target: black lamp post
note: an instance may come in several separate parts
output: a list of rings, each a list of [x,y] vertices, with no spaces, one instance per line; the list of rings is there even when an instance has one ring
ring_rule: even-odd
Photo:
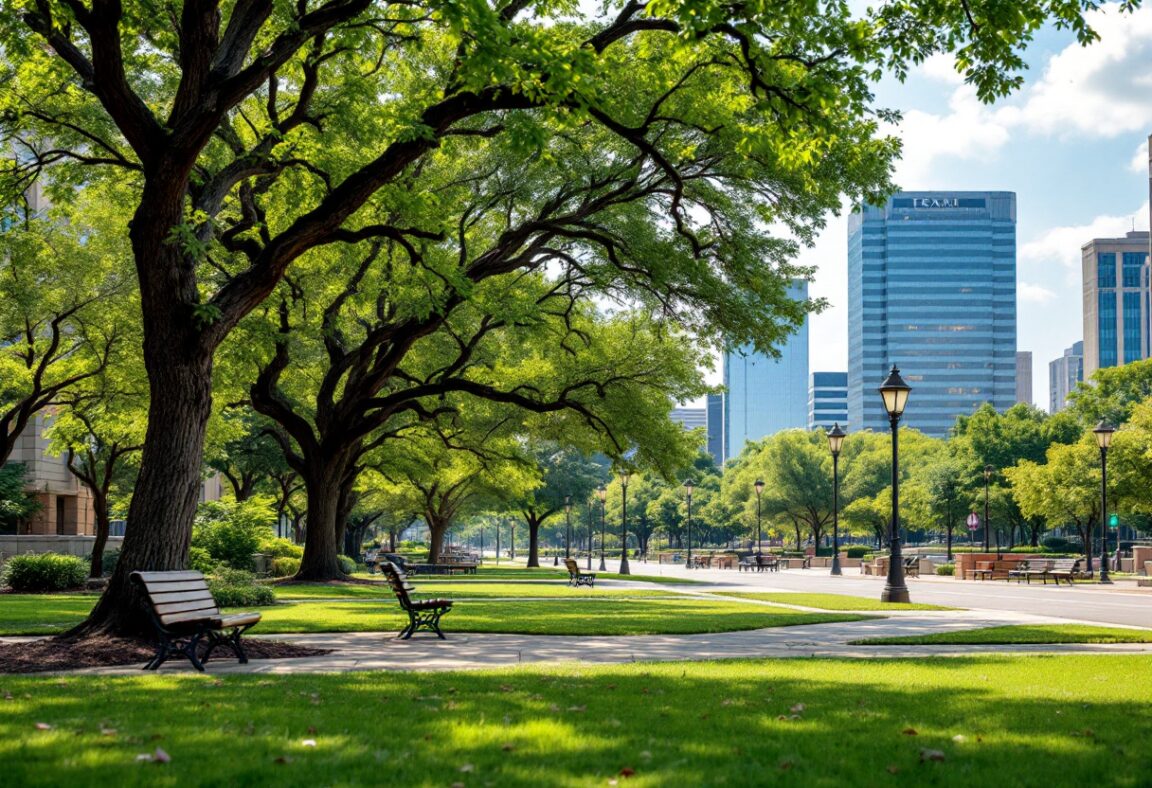
[[[990,529],[989,516],[989,483],[994,470],[993,466],[989,464],[984,467],[983,472],[985,483],[984,520],[984,540],[983,549],[986,554],[989,550],[989,533]]]
[[[1115,429],[1108,423],[1102,420],[1093,431],[1100,449],[1102,477],[1101,486],[1101,513],[1100,517],[1101,531],[1100,570],[1099,583],[1104,584],[1112,584],[1109,574],[1109,565],[1107,545],[1107,521],[1108,517],[1107,502],[1107,475],[1106,462],[1107,452],[1110,447]]]
[[[631,474],[628,470],[620,473],[620,478],[622,489],[622,552],[619,570],[619,574],[626,575],[630,575],[630,570],[628,557],[627,536],[627,488]]]
[[[826,434],[833,461],[833,475],[834,479],[833,492],[833,547],[834,551],[831,569],[831,576],[841,576],[842,572],[839,556],[838,537],[838,459],[846,434],[836,422],[833,427]]]
[[[694,484],[693,480],[689,479],[684,482],[684,487],[686,491],[687,511],[687,558],[686,567],[690,569],[692,566],[692,535],[691,531],[692,519],[692,496],[694,489]]]
[[[601,506],[601,524],[602,528],[601,549],[599,571],[606,571],[605,555],[606,523],[605,505],[606,491],[605,486],[601,485],[596,489],[596,495],[600,502]]]
[[[571,504],[571,497],[566,495],[564,507],[566,518],[565,553],[566,559],[571,558],[571,545],[572,537],[571,514],[572,505]]]
[[[900,377],[898,367],[894,363],[887,378],[878,389],[883,399],[885,409],[889,416],[892,439],[892,512],[890,538],[891,549],[886,584],[881,597],[882,602],[906,603],[910,601],[909,591],[906,585],[900,544],[899,515],[898,423],[905,408],[911,387]]]
[[[594,550],[594,504],[588,505],[588,521],[587,560],[587,570],[591,572],[592,566],[592,558]]]
[[[757,506],[757,557],[762,556],[761,518],[761,494],[764,488],[765,484],[762,480],[757,479],[754,483],[754,488],[756,496]]]

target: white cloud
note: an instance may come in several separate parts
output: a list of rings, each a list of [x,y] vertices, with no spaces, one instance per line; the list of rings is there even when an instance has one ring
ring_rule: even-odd
[[[1041,285],[1023,282],[1017,283],[1017,292],[1018,300],[1022,302],[1043,303],[1052,301],[1057,298],[1057,294],[1052,290]]]
[[[1018,262],[1024,266],[1036,266],[1045,271],[1054,266],[1060,266],[1065,271],[1065,283],[1069,286],[1079,286],[1081,282],[1081,269],[1082,263],[1081,246],[1095,238],[1121,237],[1131,229],[1148,229],[1149,203],[1145,202],[1141,208],[1130,214],[1122,216],[1098,216],[1083,225],[1054,227],[1047,230],[1040,236],[1020,246],[1018,252]]]
[[[1147,66],[1152,59],[1152,7],[1146,6],[1127,14],[1120,13],[1115,4],[1108,4],[1100,11],[1088,13],[1086,17],[1101,39],[1086,48],[1074,42],[1050,59],[1041,79],[1027,91],[1022,106],[1000,110],[1005,120],[1040,133],[1067,135],[1076,132],[1094,137],[1112,137],[1147,128],[1152,116],[1152,84]]]
[[[1152,129],[1152,77],[1147,68],[1152,59],[1152,6],[1145,6],[1130,14],[1120,14],[1113,3],[1101,10],[1087,15],[1101,39],[1086,48],[1074,42],[1050,58],[1040,78],[1007,103],[989,106],[977,100],[974,89],[955,73],[952,57],[929,57],[919,72],[933,80],[956,86],[949,99],[948,112],[936,114],[915,110],[907,111],[898,127],[886,130],[900,136],[904,143],[903,159],[897,168],[897,181],[904,188],[934,188],[937,184],[929,182],[937,159],[950,158],[968,161],[991,161],[1013,136],[1025,132],[1044,136],[1108,138]],[[1132,161],[1133,170],[1143,170],[1148,160],[1141,155]]]
[[[1138,146],[1129,165],[1129,170],[1138,173],[1142,173],[1146,171],[1149,165],[1150,156],[1149,145],[1152,145],[1152,139],[1147,143],[1143,143]]]

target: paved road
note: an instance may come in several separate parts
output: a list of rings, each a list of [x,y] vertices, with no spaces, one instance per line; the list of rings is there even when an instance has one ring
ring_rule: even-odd
[[[1115,624],[1152,628],[1152,589],[1138,588],[1130,581],[1121,581],[1112,586],[1027,585],[1000,581],[964,581],[934,576],[907,580],[912,601],[987,611],[1008,611],[1099,624]],[[884,578],[860,575],[858,569],[847,569],[842,577],[831,577],[827,569],[783,570],[779,572],[749,573],[727,570],[688,570],[683,567],[651,563],[631,562],[632,574],[661,575],[687,577],[708,582],[710,590],[751,591],[755,590],[838,593],[878,599],[884,586]],[[609,561],[609,569],[615,571],[616,565]]]

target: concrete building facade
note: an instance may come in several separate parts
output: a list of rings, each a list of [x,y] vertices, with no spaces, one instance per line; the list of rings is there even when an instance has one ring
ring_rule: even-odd
[[[1033,355],[1031,351],[1017,351],[1016,356],[1016,403],[1033,404],[1033,380],[1032,371]]]
[[[1148,271],[1150,237],[1148,231],[1131,231],[1123,238],[1095,238],[1082,246],[1084,377],[1089,378],[1097,369],[1121,365],[1150,357],[1150,299]]]
[[[1064,351],[1062,356],[1049,362],[1049,414],[1055,414],[1066,407],[1069,394],[1083,379],[1083,359],[1084,345],[1083,341],[1078,341]]]
[[[914,391],[902,423],[939,438],[947,435],[958,418],[988,402],[1001,411],[1016,402],[1016,200],[1013,192],[900,192],[882,206],[867,206],[850,216],[848,247],[848,417],[854,429],[887,430],[888,421],[877,388],[895,362]]]

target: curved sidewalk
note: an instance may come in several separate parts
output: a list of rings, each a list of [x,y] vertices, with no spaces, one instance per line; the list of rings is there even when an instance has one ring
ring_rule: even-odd
[[[827,657],[862,658],[1003,653],[1152,653],[1152,644],[1072,644],[993,646],[849,646],[848,641],[867,638],[935,633],[1010,624],[1069,623],[1060,619],[985,611],[906,613],[885,619],[693,635],[590,636],[549,636],[447,632],[447,641],[423,634],[402,642],[392,632],[299,634],[264,636],[334,651],[329,655],[293,659],[255,660],[243,666],[230,659],[211,662],[210,674],[241,673],[280,674],[358,671],[412,671],[488,669],[530,664],[613,663],[750,658]],[[83,672],[139,674],[138,666],[119,666]],[[162,672],[189,672],[191,668],[174,660],[166,664]]]

